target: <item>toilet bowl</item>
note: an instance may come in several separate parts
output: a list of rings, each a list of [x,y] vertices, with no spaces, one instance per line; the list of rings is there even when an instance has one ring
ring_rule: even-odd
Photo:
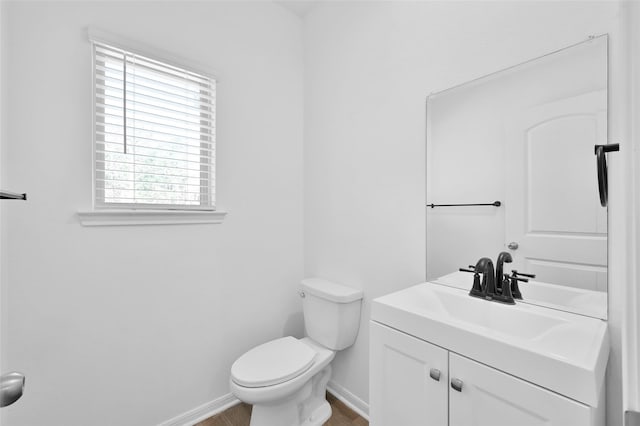
[[[231,368],[230,387],[232,393],[242,401],[253,405],[250,426],[320,426],[331,417],[331,409],[326,399],[326,387],[331,375],[331,363],[337,350],[341,350],[354,344],[359,326],[361,301],[363,296],[361,291],[320,279],[303,279],[301,292],[307,337],[300,339],[289,336],[273,340],[255,347],[238,358]]]

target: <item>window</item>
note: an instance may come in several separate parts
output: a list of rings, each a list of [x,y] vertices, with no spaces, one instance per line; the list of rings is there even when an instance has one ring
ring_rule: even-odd
[[[109,207],[137,209],[215,210],[215,80],[200,74],[98,42],[93,42],[94,57],[95,123],[94,187],[96,207]]]

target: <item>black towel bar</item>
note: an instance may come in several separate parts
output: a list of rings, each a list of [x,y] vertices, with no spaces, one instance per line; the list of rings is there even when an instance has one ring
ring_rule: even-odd
[[[493,206],[498,207],[502,206],[500,201],[496,201],[492,203],[487,203],[465,204],[426,204],[427,206],[432,208],[437,207],[447,207],[468,206]]]

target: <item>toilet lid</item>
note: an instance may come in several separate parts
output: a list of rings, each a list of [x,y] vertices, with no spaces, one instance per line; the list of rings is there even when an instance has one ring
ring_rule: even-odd
[[[297,376],[311,367],[316,353],[312,348],[293,337],[289,336],[265,343],[250,350],[243,355],[232,365],[231,372],[232,380],[239,385],[247,387],[265,387],[285,382]]]

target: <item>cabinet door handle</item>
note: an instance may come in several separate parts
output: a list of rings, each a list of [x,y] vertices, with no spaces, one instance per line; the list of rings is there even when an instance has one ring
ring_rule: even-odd
[[[431,378],[436,381],[440,381],[441,371],[437,369],[433,368],[431,368],[429,373]]]
[[[12,404],[19,399],[23,395],[25,384],[25,376],[21,373],[16,372],[0,375],[0,407],[4,407]]]
[[[455,379],[455,378],[451,380],[451,387],[455,390],[459,392],[461,392],[463,387],[463,381],[459,379]]]

